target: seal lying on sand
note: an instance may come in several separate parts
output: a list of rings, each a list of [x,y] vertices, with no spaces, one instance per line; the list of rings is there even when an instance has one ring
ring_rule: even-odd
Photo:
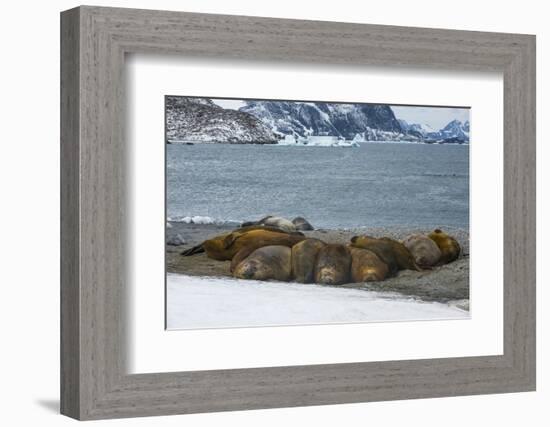
[[[256,245],[249,253],[260,247],[270,245],[280,245],[291,246],[305,238],[302,233],[297,232],[293,233],[287,233],[277,228],[261,226],[251,226],[238,229],[231,232],[222,234],[206,240],[202,243],[181,253],[184,256],[190,256],[198,253],[205,252],[209,258],[222,261],[230,260],[242,249],[246,246]]]
[[[320,240],[312,238],[308,238],[298,243],[292,247],[292,273],[294,280],[300,283],[312,283],[314,280],[314,273],[318,254],[321,248],[322,248],[327,244]]]
[[[267,233],[260,230],[254,230],[239,236],[226,249],[228,255],[234,254],[229,259],[231,259],[230,271],[232,272],[239,263],[246,258],[257,249],[265,246],[276,245],[285,246],[291,248],[296,244],[305,239],[302,233],[273,233],[271,232]]]
[[[287,232],[293,232],[297,231],[296,226],[289,220],[285,218],[274,216],[266,216],[258,221],[254,221],[244,222],[241,227],[244,227],[258,225],[262,225],[266,226],[275,227]]]
[[[417,265],[423,268],[427,268],[435,266],[440,260],[442,253],[435,241],[424,235],[418,234],[414,234],[405,238],[402,243],[410,252],[413,256]]]
[[[301,217],[297,217],[292,220],[292,222],[295,226],[297,230],[302,231],[309,231],[314,230],[314,228],[305,218]]]
[[[441,251],[441,256],[439,264],[446,264],[451,262],[455,260],[460,256],[461,248],[457,240],[445,233],[440,229],[436,229],[427,236],[435,242]]]
[[[384,237],[378,239],[370,236],[354,236],[351,240],[351,246],[358,248],[367,249],[375,253],[388,267],[390,275],[394,275],[397,271],[407,269],[421,271],[408,249],[402,244],[392,239]]]
[[[198,245],[183,251],[180,254],[183,256],[191,256],[196,254],[205,252],[204,246],[205,242],[209,242],[206,246],[213,246],[212,250],[217,250],[214,248],[219,247],[221,251],[221,249],[224,245],[224,239],[231,235],[235,236],[249,231],[261,229],[276,232],[287,233],[275,227],[268,227],[261,225],[253,225],[239,228],[219,235],[206,240]]]
[[[351,280],[355,283],[359,283],[373,281],[383,281],[387,276],[389,272],[388,266],[373,252],[369,250],[351,247],[353,248],[350,249],[352,258],[351,269]]]
[[[234,277],[242,279],[257,280],[268,280],[289,281],[291,278],[291,250],[288,246],[272,245],[270,246],[265,246],[254,251],[237,265],[233,273]]]
[[[327,244],[319,250],[317,261],[314,273],[314,277],[315,283],[330,285],[340,285],[349,282],[351,262],[351,254],[349,248],[340,244]]]

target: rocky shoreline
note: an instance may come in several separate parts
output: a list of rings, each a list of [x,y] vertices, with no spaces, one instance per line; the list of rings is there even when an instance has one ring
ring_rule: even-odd
[[[428,270],[420,271],[402,270],[395,276],[379,282],[345,284],[339,287],[370,290],[381,292],[395,293],[427,301],[447,303],[469,311],[469,233],[462,229],[450,229],[442,225],[441,227],[455,237],[462,247],[462,253],[456,261]],[[166,231],[166,240],[172,243],[185,243],[180,245],[166,244],[166,272],[196,276],[231,277],[229,269],[230,261],[218,261],[208,258],[204,253],[186,257],[179,255],[182,251],[200,243],[205,240],[234,228],[234,226],[229,226],[210,224],[189,224],[181,222],[169,222]],[[433,229],[414,227],[392,227],[390,228],[362,228],[339,230],[318,229],[304,232],[307,237],[314,237],[330,243],[348,243],[351,237],[362,234],[368,234],[374,237],[386,236],[395,239],[402,239],[411,234],[417,233],[426,234]]]

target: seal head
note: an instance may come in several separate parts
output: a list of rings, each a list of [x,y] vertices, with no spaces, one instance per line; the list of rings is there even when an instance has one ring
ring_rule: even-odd
[[[460,246],[456,239],[442,231],[441,229],[436,229],[427,236],[434,241],[440,249],[441,253],[441,257],[439,263],[440,265],[449,263],[455,260],[459,257],[461,250]]]
[[[349,282],[351,263],[351,254],[349,248],[340,244],[327,244],[319,250],[314,276],[315,283],[329,285],[340,285]]]

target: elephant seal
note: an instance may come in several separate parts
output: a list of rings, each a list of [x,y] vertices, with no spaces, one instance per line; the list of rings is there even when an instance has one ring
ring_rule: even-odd
[[[252,226],[257,225],[261,225],[279,228],[280,229],[286,232],[293,232],[297,231],[296,226],[289,220],[285,218],[270,215],[263,218],[258,221],[243,222],[242,227]]]
[[[384,237],[380,238],[376,238],[364,235],[365,236],[354,236],[351,240],[351,246],[358,248],[367,249],[373,252],[388,266],[390,275],[394,275],[397,271],[407,269],[421,271],[408,249],[402,244],[392,239]]]
[[[314,272],[319,251],[327,244],[319,239],[309,238],[295,244],[292,248],[292,257],[291,261],[292,265],[292,274],[295,281],[301,283],[313,283],[314,279]]]
[[[289,281],[291,277],[291,250],[288,246],[273,245],[269,246],[265,246],[254,251],[247,257],[238,264],[233,272],[233,276],[240,279],[259,280],[268,280]]]
[[[414,258],[417,265],[422,268],[429,268],[435,266],[440,260],[442,253],[435,241],[424,235],[415,234],[407,237],[402,241],[403,245],[408,249]]]
[[[383,281],[387,276],[389,272],[388,266],[372,251],[366,249],[352,248],[350,249],[352,258],[351,269],[351,280],[355,283],[359,283],[373,281]]]
[[[319,250],[314,275],[315,283],[329,285],[339,285],[350,282],[349,281],[351,262],[351,254],[349,248],[340,244],[327,244]]]
[[[258,226],[249,226],[237,229],[214,237],[206,240],[200,244],[180,253],[183,256],[189,256],[205,252],[209,258],[222,261],[231,260],[238,251],[252,241],[263,242],[260,246],[264,246],[272,240],[283,242],[287,241],[295,243],[306,238],[300,232],[288,233],[277,228],[260,225]]]
[[[226,247],[227,259],[231,259],[230,271],[232,272],[239,263],[246,258],[257,249],[265,246],[278,245],[285,246],[291,248],[296,244],[305,239],[302,233],[295,233],[267,232],[264,230],[253,230],[241,235],[236,235],[238,237],[228,236],[223,240]]]
[[[292,220],[292,222],[298,231],[309,231],[314,230],[314,228],[305,218],[301,217],[297,217]]]
[[[441,257],[439,262],[441,265],[449,263],[455,260],[460,256],[461,248],[457,240],[440,230],[441,229],[436,229],[427,236],[435,242],[441,251]]]

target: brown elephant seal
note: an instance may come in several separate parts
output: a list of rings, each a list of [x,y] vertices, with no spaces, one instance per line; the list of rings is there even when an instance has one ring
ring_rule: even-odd
[[[232,272],[237,265],[244,259],[248,257],[252,252],[259,248],[266,246],[279,245],[291,248],[296,244],[305,239],[302,233],[295,233],[267,232],[264,230],[254,230],[235,237],[229,236],[224,239],[226,245],[226,253],[229,257],[226,259],[231,259],[230,271]]]
[[[287,232],[293,232],[297,231],[296,226],[289,220],[285,218],[270,215],[263,218],[258,221],[243,222],[242,226],[244,227],[258,225],[262,225],[266,226],[275,227]]]
[[[327,244],[319,250],[314,275],[315,283],[329,285],[340,285],[349,282],[351,263],[351,254],[349,248],[341,244]]]
[[[314,230],[314,228],[305,218],[301,217],[297,217],[292,220],[292,222],[298,231],[310,231]]]
[[[354,236],[351,240],[351,246],[358,248],[367,249],[373,252],[388,266],[390,275],[394,275],[397,271],[407,269],[421,271],[420,267],[415,262],[414,258],[406,247],[402,244],[392,239],[384,237],[380,238],[376,238],[364,235],[365,236]]]
[[[419,234],[415,234],[407,237],[402,241],[403,245],[408,249],[414,258],[417,265],[422,268],[429,268],[435,266],[440,260],[442,253],[435,241],[424,235]]]
[[[352,258],[351,269],[351,280],[355,283],[359,283],[373,281],[382,281],[389,275],[389,267],[373,252],[367,249],[353,248],[350,249]]]
[[[223,261],[232,259],[236,253],[240,251],[244,246],[248,246],[252,241],[257,244],[256,248],[270,244],[282,244],[290,246],[306,238],[300,232],[288,233],[277,228],[264,226],[250,226],[237,229],[227,233],[222,234],[206,240],[199,245],[182,252],[181,255],[186,256],[190,256],[199,253],[206,252],[208,257],[217,260]]]
[[[240,279],[257,280],[268,280],[289,281],[291,278],[291,250],[288,246],[273,245],[271,246],[265,246],[254,251],[237,265],[233,272],[233,276]]]
[[[446,264],[451,262],[455,260],[459,257],[461,250],[460,246],[456,239],[450,236],[441,230],[440,229],[436,229],[427,236],[435,242],[441,251],[440,264]]]
[[[292,248],[292,274],[295,281],[301,283],[314,283],[314,273],[318,254],[321,248],[323,248],[326,244],[321,240],[312,238],[308,238],[296,244]]]
[[[286,232],[277,228],[271,227],[267,227],[263,225],[254,225],[250,226],[242,227],[241,228],[231,231],[226,232],[206,240],[198,245],[183,251],[180,254],[183,256],[190,256],[201,253],[205,253],[204,243],[209,242],[207,246],[211,247],[213,251],[217,249],[221,251],[224,246],[224,241],[229,235],[237,236],[246,232],[259,229],[271,231],[275,232],[286,233]]]

